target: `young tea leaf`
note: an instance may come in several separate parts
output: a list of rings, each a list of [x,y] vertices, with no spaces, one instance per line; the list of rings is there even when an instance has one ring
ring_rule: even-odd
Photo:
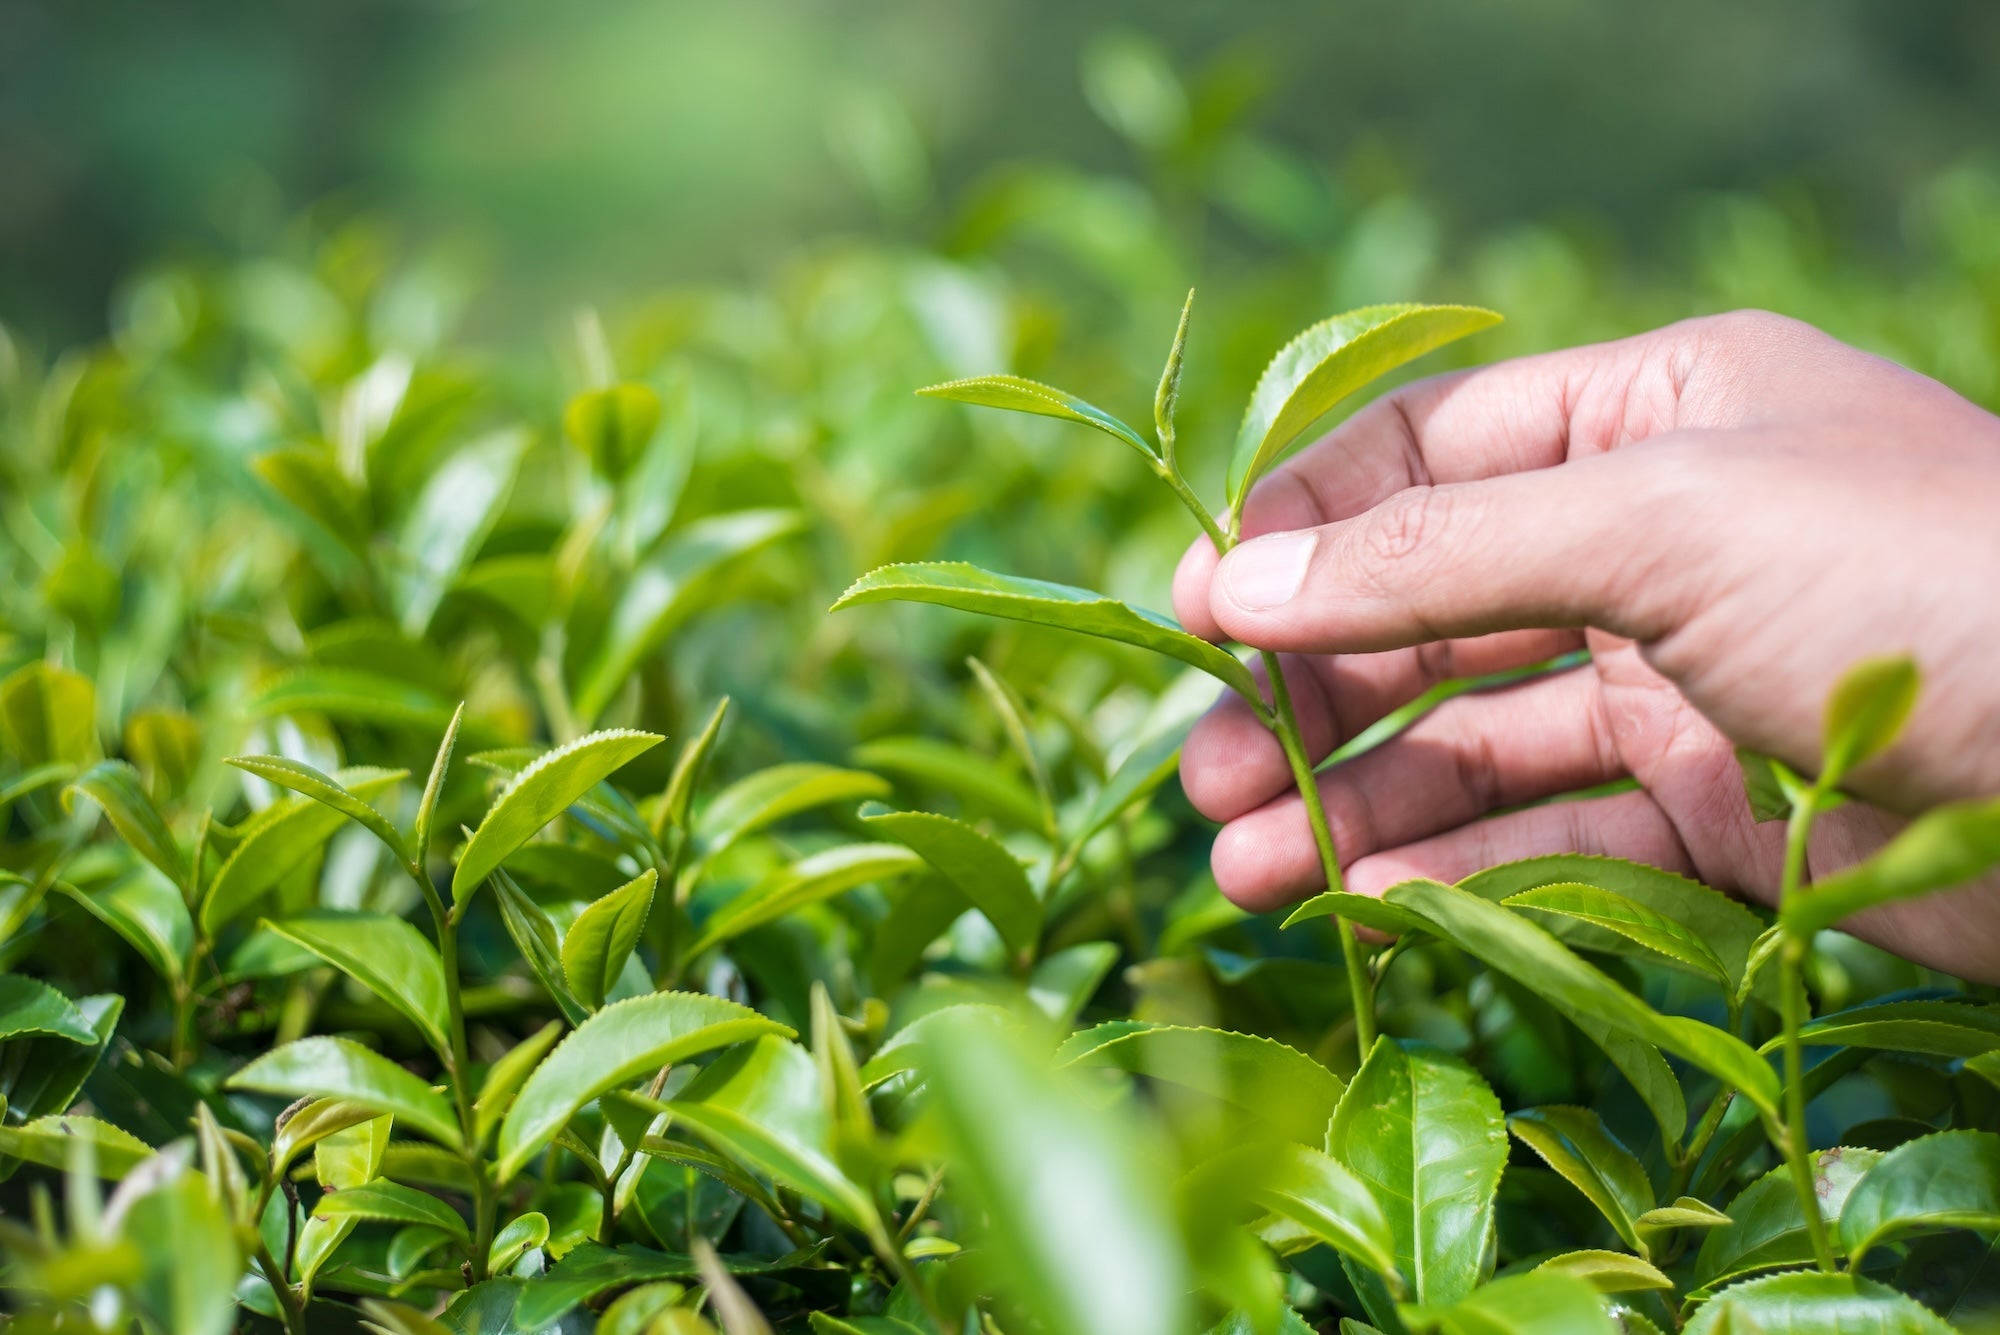
[[[1501,901],[1511,908],[1546,913],[1589,923],[1615,933],[1715,982],[1726,991],[1734,985],[1729,971],[1706,942],[1682,924],[1614,892],[1578,883],[1557,883],[1514,894]]]
[[[1030,953],[1039,939],[1043,908],[1021,864],[1002,845],[967,824],[931,813],[897,812],[872,804],[862,807],[861,819],[870,829],[913,850],[961,892],[969,904],[984,914],[1012,950]]]
[[[420,869],[427,863],[438,803],[465,712],[465,704],[461,702],[444,734],[439,746],[419,804],[414,827],[414,865]]]
[[[712,856],[751,834],[806,811],[833,804],[845,804],[888,796],[889,784],[873,774],[819,763],[787,763],[760,770],[735,782],[714,797],[693,825],[705,855]]]
[[[622,478],[639,459],[658,428],[664,407],[658,393],[646,385],[628,382],[582,392],[572,398],[563,415],[564,434],[586,455],[601,474],[614,480]]]
[[[266,928],[306,949],[359,982],[412,1022],[437,1053],[447,1055],[450,1049],[444,1026],[446,1011],[446,979],[438,952],[409,921],[383,914],[335,910],[320,910],[278,922],[266,922]]]
[[[1850,770],[1887,748],[1896,738],[1914,707],[1920,683],[1916,663],[1905,655],[1868,659],[1848,670],[1835,685],[1826,705],[1822,729],[1822,767],[1819,781],[1822,788],[1835,788]]]
[[[616,982],[639,939],[653,902],[657,873],[650,868],[631,881],[588,906],[575,920],[562,942],[561,954],[564,976],[573,994],[587,1007],[593,1010],[603,1005],[606,996]]]
[[[400,1122],[455,1150],[462,1142],[448,1100],[421,1079],[378,1054],[347,1039],[317,1036],[301,1039],[268,1052],[242,1068],[225,1082],[230,1087],[295,1097],[334,1098],[397,1118]]]
[[[275,802],[243,827],[243,839],[208,884],[200,910],[201,926],[212,936],[249,908],[256,900],[313,856],[345,823],[343,812],[306,797],[292,797]],[[335,776],[343,788],[365,803],[406,777],[406,772],[349,767]]]
[[[1675,1286],[1671,1279],[1647,1260],[1617,1252],[1587,1249],[1561,1254],[1537,1265],[1532,1274],[1559,1274],[1582,1280],[1596,1292],[1613,1294],[1652,1291],[1672,1292]]]
[[[1700,1306],[1684,1329],[1684,1335],[1733,1335],[1737,1332],[1783,1332],[1787,1335],[1849,1335],[1862,1331],[1880,1331],[1887,1335],[1953,1335],[1953,1327],[1919,1303],[1888,1286],[1851,1275],[1804,1271],[1767,1277],[1732,1286]]]
[[[1986,799],[1945,804],[1919,816],[1871,858],[1819,880],[1789,902],[1780,917],[1787,930],[1804,937],[1834,926],[1856,913],[1879,905],[1912,899],[1975,879],[2000,864],[2000,800]]]
[[[300,794],[326,806],[357,822],[376,836],[405,867],[411,865],[411,856],[400,834],[393,825],[374,808],[340,783],[337,779],[301,762],[278,756],[230,757],[227,763],[283,788]],[[405,770],[395,774],[398,780],[408,776]]]
[[[1637,1221],[1655,1206],[1654,1189],[1643,1165],[1590,1109],[1566,1106],[1547,1106],[1508,1115],[1507,1128],[1579,1191],[1599,1210],[1624,1242],[1643,1257],[1649,1254]]]
[[[460,1215],[435,1197],[390,1181],[378,1180],[326,1193],[314,1210],[315,1217],[326,1220],[349,1219],[424,1225],[441,1230],[462,1241],[470,1241],[470,1231]]]
[[[706,773],[708,763],[731,705],[730,697],[724,696],[719,699],[706,723],[694,739],[685,746],[677,758],[666,787],[657,802],[652,826],[655,837],[662,837],[669,826],[685,832],[690,828],[689,818],[695,794]]]
[[[963,379],[929,386],[917,391],[918,395],[1062,419],[1090,426],[1135,449],[1150,462],[1157,458],[1153,446],[1133,428],[1112,415],[1064,391],[1014,375],[998,374]]]
[[[147,793],[138,771],[123,761],[101,761],[79,776],[62,792],[65,804],[71,804],[77,794],[95,802],[129,846],[161,871],[176,886],[186,886],[188,879],[187,862],[163,818]]]
[[[702,925],[699,936],[683,950],[683,959],[692,959],[716,945],[813,903],[865,884],[899,878],[921,870],[925,864],[918,854],[898,844],[872,844],[839,845],[802,859],[759,880],[716,909]]]
[[[1813,1255],[1805,1220],[1789,1169],[1781,1165],[1753,1182],[1728,1204],[1729,1224],[1707,1231],[1697,1257],[1693,1277],[1696,1284],[1712,1289],[1740,1276],[1778,1267],[1812,1263]],[[1821,1150],[1813,1158],[1815,1192],[1824,1221],[1835,1234],[1848,1194],[1883,1157],[1879,1152],[1848,1147]]]
[[[1076,1067],[1112,1067],[1191,1088],[1226,1102],[1294,1142],[1317,1147],[1324,1139],[1327,1125],[1346,1087],[1339,1077],[1311,1057],[1273,1039],[1213,1029],[1116,1021],[1074,1035],[1057,1050],[1057,1062]]]

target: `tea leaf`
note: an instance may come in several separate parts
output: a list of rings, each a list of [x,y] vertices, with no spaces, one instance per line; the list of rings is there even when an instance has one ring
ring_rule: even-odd
[[[125,1004],[124,998],[115,994],[83,997],[74,1004],[74,1010],[94,1033],[90,1040],[78,1040],[72,1032],[20,1037],[10,1051],[9,1061],[18,1061],[19,1067],[5,1089],[6,1111],[25,1120],[64,1112],[71,1107],[109,1045]],[[14,994],[13,984],[31,982],[17,975],[0,975],[0,998]],[[4,1028],[8,1002],[0,999],[0,1039],[10,1035]]]
[[[1258,1204],[1299,1225],[1336,1250],[1359,1261],[1385,1276],[1396,1276],[1396,1238],[1369,1185],[1330,1156],[1306,1145],[1286,1144],[1271,1152],[1269,1168],[1252,1173],[1252,1197]]]
[[[1538,1271],[1499,1279],[1477,1289],[1449,1309],[1434,1314],[1441,1335],[1536,1335],[1550,1330],[1569,1335],[1615,1335],[1618,1328],[1604,1310],[1594,1287],[1576,1276],[1555,1271]]]
[[[762,1035],[791,1031],[745,1007],[717,998],[692,993],[660,992],[612,1004],[594,1014],[566,1037],[528,1078],[501,1125],[497,1149],[497,1176],[504,1181],[515,1175],[523,1164],[558,1132],[573,1113],[601,1093],[656,1071],[662,1066]]]
[[[1731,1222],[1728,1215],[1693,1197],[1680,1196],[1671,1205],[1655,1207],[1644,1212],[1634,1221],[1640,1237],[1647,1241],[1648,1247],[1657,1235],[1679,1228],[1707,1229],[1722,1226]]]
[[[270,1172],[274,1178],[281,1176],[299,1154],[330,1137],[366,1122],[379,1119],[380,1114],[373,1108],[335,1098],[321,1098],[282,1118],[277,1127],[270,1154]]]
[[[333,778],[301,762],[278,756],[230,757],[226,763],[253,774],[279,787],[293,791],[336,810],[369,830],[388,848],[400,864],[408,867],[413,862],[408,849],[396,828],[374,808]],[[407,771],[397,771],[395,777],[398,781],[407,776]]]
[[[453,912],[458,914],[480,885],[505,859],[602,780],[662,740],[657,734],[620,729],[589,734],[548,752],[515,775],[499,795],[463,851],[452,881]]]
[[[563,433],[586,454],[600,473],[613,480],[623,477],[640,457],[658,429],[664,406],[658,394],[647,385],[628,382],[582,392],[571,399],[563,414]]]
[[[1780,917],[1787,930],[1804,937],[1839,924],[1850,916],[1879,905],[1911,899],[1979,877],[2000,863],[2000,800],[1986,799],[1942,805],[1916,818],[1875,855],[1858,864],[1820,879],[1790,901]]]
[[[1514,894],[1501,901],[1509,907],[1553,914],[1600,926],[1682,965],[1728,989],[1734,985],[1730,973],[1708,944],[1683,925],[1615,892],[1577,883],[1557,883]]]
[[[1868,1252],[1887,1241],[1918,1230],[1960,1228],[1990,1232],[2000,1229],[2000,1135],[1976,1130],[1957,1130],[1922,1136],[1889,1151],[1852,1189],[1840,1211],[1839,1235],[1852,1267],[1858,1269]]]
[[[342,1038],[315,1036],[288,1043],[252,1061],[224,1082],[229,1087],[297,1097],[336,1098],[393,1117],[454,1150],[462,1144],[448,1100],[423,1080],[359,1044]]]
[[[1776,1116],[1778,1081],[1770,1067],[1755,1053],[1727,1032],[1681,1017],[1661,1015],[1561,945],[1546,932],[1500,906],[1467,891],[1431,882],[1416,881],[1389,888],[1383,898],[1424,918],[1432,931],[1572,1013],[1588,1016],[1680,1056],[1732,1085],[1767,1115]]]
[[[447,1054],[451,1048],[442,1023],[447,1010],[445,973],[437,951],[408,920],[382,914],[337,910],[320,910],[279,922],[265,922],[268,929],[306,949],[359,982],[412,1022],[436,1052]]]
[[[81,906],[124,938],[162,979],[177,980],[184,976],[194,940],[194,924],[180,890],[149,864],[140,863],[130,873],[107,887],[86,891],[65,882],[56,882],[55,889]]]
[[[1272,1039],[1214,1029],[1117,1021],[1072,1035],[1057,1051],[1057,1063],[1077,1067],[1113,1067],[1192,1088],[1221,1100],[1270,1125],[1288,1140],[1318,1146],[1345,1088],[1340,1078],[1309,1056]]]
[[[600,1008],[637,944],[653,902],[657,873],[649,868],[631,881],[588,906],[574,921],[562,943],[561,956],[564,976],[573,994],[589,1009]]]
[[[1039,938],[1043,909],[1020,863],[1003,846],[972,827],[944,816],[915,812],[896,812],[871,804],[862,808],[861,819],[866,826],[913,850],[960,891],[970,904],[987,917],[1010,948],[1018,952],[1032,952]]]
[[[546,1215],[531,1211],[518,1216],[498,1231],[490,1247],[487,1262],[489,1273],[503,1273],[530,1249],[542,1247],[549,1241],[550,1223]]]
[[[1822,729],[1822,765],[1819,782],[1823,788],[1835,788],[1849,771],[1886,749],[1896,738],[1914,707],[1920,683],[1916,663],[1905,655],[1868,659],[1850,668],[1836,684],[1826,704]]]
[[[1399,1269],[1415,1301],[1435,1305],[1455,1303],[1470,1293],[1478,1282],[1498,1184],[1507,1156],[1507,1137],[1499,1103],[1480,1076],[1464,1062],[1427,1048],[1405,1048],[1386,1037],[1378,1039],[1344,1094],[1328,1127],[1326,1146],[1331,1156],[1369,1185],[1389,1222]]]
[[[123,1129],[94,1117],[77,1115],[56,1115],[37,1118],[18,1126],[0,1124],[0,1154],[63,1170],[71,1164],[77,1142],[87,1142],[92,1152],[88,1161],[98,1176],[119,1180],[154,1154],[153,1149]]]
[[[732,563],[804,528],[804,518],[794,510],[751,510],[704,518],[671,535],[655,554],[630,574],[614,602],[600,645],[577,677],[571,705],[580,720],[593,721],[603,713],[639,666],[697,608],[713,580]]]
[[[126,843],[165,875],[177,887],[188,883],[187,863],[169,828],[146,792],[137,770],[122,761],[103,761],[91,767],[64,789],[64,801],[68,805],[78,793],[96,803]]]
[[[802,907],[865,884],[905,876],[922,869],[924,863],[916,853],[899,845],[874,843],[837,846],[809,856],[762,879],[716,909],[703,924],[699,937],[686,948],[682,958],[692,959],[711,947],[782,917]]]
[[[557,927],[546,911],[523,891],[503,869],[496,869],[493,876],[496,901],[505,927],[521,956],[572,1025],[581,1024],[590,1012],[571,992],[562,966],[560,936]]]
[[[350,1219],[423,1225],[441,1230],[461,1241],[470,1241],[470,1231],[461,1216],[437,1198],[384,1179],[379,1179],[363,1184],[327,1192],[314,1209],[315,1217],[327,1220]]]
[[[19,974],[0,974],[0,1040],[38,1034],[55,1036],[77,1044],[94,1045],[98,1040],[91,1022],[77,1006],[55,989],[39,981]]]
[[[1851,1275],[1807,1271],[1766,1277],[1730,1287],[1700,1306],[1684,1330],[1684,1335],[1725,1335],[1745,1331],[1771,1331],[1794,1335],[1850,1335],[1861,1330],[1886,1335],[1952,1335],[1952,1327],[1920,1304],[1885,1285]]]
[[[1955,1002],[1918,1000],[1869,1003],[1810,1020],[1800,1031],[1800,1041],[1810,1046],[1838,1046],[1898,1050],[1948,1057],[1972,1057],[2000,1049],[2000,1007]],[[1776,1049],[1775,1039],[1765,1049]]]
[[[1547,1105],[1510,1114],[1505,1121],[1509,1130],[1578,1190],[1599,1210],[1624,1242],[1643,1257],[1649,1254],[1637,1221],[1655,1206],[1654,1190],[1644,1167],[1589,1108]]]
[[[324,845],[344,824],[343,812],[303,796],[275,802],[247,824],[243,839],[209,883],[200,911],[201,925],[211,936],[237,917],[268,890],[289,875]],[[351,795],[364,802],[380,794],[406,776],[406,772],[351,767],[340,771],[335,778]]]
[[[509,495],[530,438],[524,430],[506,428],[463,446],[430,475],[404,519],[397,540],[391,588],[402,630],[412,637],[423,635],[440,603],[492,529]]]
[[[1340,916],[1364,927],[1392,936],[1425,931],[1426,923],[1422,917],[1375,897],[1344,891],[1325,891],[1297,905],[1280,924],[1286,929],[1299,922],[1327,916]]]
[[[1697,1256],[1693,1277],[1696,1284],[1712,1289],[1743,1275],[1781,1266],[1810,1264],[1814,1257],[1798,1195],[1787,1167],[1780,1165],[1755,1181],[1728,1204],[1729,1224],[1708,1231]],[[1850,1192],[1884,1156],[1875,1151],[1843,1147],[1819,1151],[1813,1158],[1815,1190],[1823,1219],[1837,1238],[1837,1225]]]
[[[132,1200],[121,1225],[129,1237],[153,1240],[154,1245],[146,1249],[143,1270],[132,1287],[134,1297],[154,1328],[180,1335],[227,1335],[236,1325],[235,1291],[244,1261],[235,1228],[208,1180],[190,1170]]]
[[[1108,941],[1091,941],[1052,952],[1036,962],[1027,979],[1026,995],[1028,1002],[1050,1019],[1065,1028],[1074,1023],[1076,1014],[1090,1001],[1119,955],[1119,947]]]
[[[653,823],[653,830],[657,838],[669,826],[684,831],[690,830],[689,817],[695,793],[704,778],[709,760],[731,705],[730,697],[724,695],[716,704],[707,722],[694,739],[684,747],[677,758],[666,787],[659,799]]]
[[[413,865],[420,870],[426,865],[431,844],[437,805],[448,770],[466,707],[461,702],[442,738],[423,792],[415,819],[413,836],[414,850]]]
[[[439,694],[392,677],[350,668],[316,666],[280,673],[263,683],[244,703],[245,715],[253,720],[295,714],[320,714],[353,722],[412,727],[430,734],[447,728],[456,706]]]
[[[480,1144],[484,1144],[501,1121],[523,1083],[564,1032],[562,1022],[552,1020],[516,1045],[490,1066],[475,1101],[475,1134]]]
[[[1156,433],[1164,448],[1174,437],[1184,355],[1195,292],[1190,289],[1179,318],[1174,338],[1156,390],[1154,409]]]
[[[1534,1267],[1533,1274],[1559,1274],[1582,1280],[1598,1293],[1623,1293],[1653,1291],[1672,1292],[1675,1286],[1671,1279],[1648,1261],[1634,1256],[1603,1250],[1580,1250],[1556,1256]]]
[[[1338,402],[1376,378],[1439,347],[1500,322],[1494,312],[1469,307],[1402,304],[1367,307],[1329,318],[1306,329],[1278,352],[1255,386],[1230,461],[1227,496],[1232,511],[1240,512],[1246,494],[1292,443]]]
[[[54,765],[81,767],[90,761],[98,747],[95,725],[96,691],[89,679],[73,671],[37,660],[0,679],[0,738],[25,769]]]
[[[855,802],[889,795],[889,784],[873,774],[817,763],[787,763],[760,770],[730,785],[717,795],[701,813],[693,826],[705,854],[711,856],[749,835],[792,816],[822,806]]]
[[[1156,460],[1155,448],[1132,427],[1108,413],[1064,391],[1014,375],[998,374],[963,379],[929,386],[916,391],[919,395],[1005,410],[1064,419],[1090,426],[1133,448],[1150,462]]]
[[[1042,817],[1036,794],[993,761],[965,747],[927,737],[892,736],[864,743],[853,751],[854,762],[870,770],[886,772],[926,784],[946,792],[1013,827],[1031,830],[1041,828]]]
[[[859,1073],[864,1091],[872,1089],[897,1075],[918,1070],[925,1044],[936,1034],[953,1028],[963,1022],[1005,1023],[1007,1012],[999,1006],[975,1002],[941,1007],[918,1017],[890,1036],[861,1068]]]
[[[1022,761],[1035,791],[1042,830],[1052,842],[1058,837],[1056,805],[1052,783],[1035,741],[1026,703],[1012,684],[975,656],[968,656],[967,666],[1001,723],[1010,745]]]
[[[908,601],[932,603],[970,612],[1050,626],[1122,642],[1174,658],[1211,674],[1251,701],[1262,699],[1247,669],[1231,654],[1180,629],[1170,618],[1135,608],[1089,590],[989,572],[965,563],[937,562],[884,566],[851,585],[831,610],[884,601]]]

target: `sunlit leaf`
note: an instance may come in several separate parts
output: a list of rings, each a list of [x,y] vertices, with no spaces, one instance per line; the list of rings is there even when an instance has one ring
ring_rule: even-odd
[[[906,876],[923,869],[923,860],[916,852],[897,844],[840,845],[808,856],[757,881],[720,906],[703,922],[699,936],[683,952],[688,959],[720,943],[778,919],[802,907],[865,884]]]
[[[711,854],[733,845],[736,841],[787,818],[827,805],[853,803],[888,795],[889,784],[873,774],[824,764],[803,762],[778,765],[752,773],[722,790],[701,812],[693,828],[705,851]]]
[[[1606,929],[1710,979],[1727,990],[1733,983],[1728,970],[1707,943],[1685,926],[1617,893],[1586,884],[1551,884],[1512,895],[1503,901],[1508,907],[1574,919]]]
[[[1852,915],[1876,906],[1911,899],[1970,881],[2000,864],[2000,800],[1985,799],[1942,805],[1918,817],[1871,858],[1816,881],[1787,905],[1780,918],[1788,930],[1803,937],[1837,925]]]
[[[247,823],[242,840],[209,883],[199,912],[204,930],[212,934],[236,918],[265,893],[313,856],[340,830],[347,819],[341,811],[306,797],[291,797],[274,803]],[[405,771],[348,768],[334,776],[349,794],[367,803],[407,776]]]
[[[1848,772],[1888,747],[1900,732],[1916,702],[1920,679],[1915,662],[1906,656],[1886,656],[1865,660],[1845,671],[1831,693],[1823,712],[1821,785],[1836,787]]]
[[[564,435],[589,457],[594,467],[611,479],[622,478],[640,457],[659,426],[663,406],[658,394],[648,385],[629,382],[585,391],[572,398],[563,414]]]
[[[1536,1266],[1534,1274],[1560,1274],[1582,1280],[1599,1293],[1626,1293],[1650,1291],[1672,1291],[1675,1286],[1671,1279],[1648,1261],[1624,1253],[1587,1249],[1556,1256]]]
[[[96,1174],[111,1179],[121,1178],[155,1153],[152,1148],[121,1128],[97,1118],[78,1115],[54,1115],[38,1118],[17,1126],[0,1124],[0,1153],[52,1168],[65,1169],[71,1162],[74,1142],[88,1141],[92,1152],[89,1162]]]
[[[412,1022],[437,1052],[448,1053],[450,1044],[443,1026],[446,1012],[446,980],[438,952],[409,921],[381,914],[332,910],[321,910],[267,925],[268,929],[306,949],[358,981]]]
[[[78,794],[96,803],[125,842],[162,872],[176,886],[187,884],[187,862],[162,816],[147,793],[136,769],[122,761],[102,761],[82,773],[63,791],[66,803]]]
[[[505,504],[530,438],[524,430],[506,428],[461,447],[430,475],[401,524],[397,540],[391,587],[403,631],[414,637],[424,633],[438,605],[483,542]]]
[[[1116,1021],[1073,1035],[1057,1052],[1057,1062],[1080,1067],[1112,1067],[1191,1088],[1222,1100],[1263,1121],[1291,1140],[1316,1147],[1323,1142],[1329,1120],[1345,1089],[1344,1082],[1316,1060],[1272,1039],[1212,1029]]]
[[[1890,1335],[1952,1335],[1952,1327],[1923,1306],[1885,1285],[1851,1275],[1800,1272],[1766,1277],[1730,1287],[1700,1307],[1684,1329],[1684,1335],[1733,1335],[1737,1332],[1782,1332],[1786,1335],[1855,1335],[1856,1331]]]
[[[231,1087],[296,1097],[334,1098],[396,1117],[398,1121],[456,1149],[462,1142],[447,1099],[418,1077],[376,1053],[344,1038],[319,1036],[302,1039],[270,1051],[239,1070],[226,1083]]]
[[[861,821],[872,830],[913,850],[965,896],[968,903],[986,916],[1011,949],[1020,952],[1032,951],[1040,935],[1043,908],[1020,862],[998,842],[969,825],[944,816],[918,812],[897,812],[872,804],[862,809]]]
[[[625,885],[590,904],[572,924],[562,943],[561,954],[564,976],[573,994],[587,1007],[594,1009],[602,1005],[638,942],[653,902],[657,873],[650,868]]]
[[[921,395],[981,406],[1064,419],[1093,427],[1138,451],[1150,461],[1156,459],[1156,448],[1133,428],[1104,411],[1064,391],[1014,375],[991,374],[932,385],[916,391]]]

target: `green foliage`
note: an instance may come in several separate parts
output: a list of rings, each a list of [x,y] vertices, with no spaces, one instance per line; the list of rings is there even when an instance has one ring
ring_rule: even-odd
[[[1292,267],[1217,280],[1165,335],[1196,250],[1175,217],[1219,189],[1238,221],[1275,216],[1244,180],[1298,177],[1143,41],[1092,50],[1089,97],[1160,171],[1172,208],[1121,182],[1031,172],[964,206],[934,254],[873,245],[798,256],[754,287],[682,290],[589,336],[581,376],[465,342],[436,291],[361,228],[302,221],[295,251],[139,280],[187,320],[53,358],[0,338],[0,468],[9,489],[0,728],[0,1241],[20,1329],[513,1331],[1176,1332],[1934,1329],[1973,1310],[1995,1232],[2000,1030],[1991,993],[1912,970],[1837,934],[1851,914],[1985,875],[2000,858],[1991,801],[1936,809],[1859,866],[1791,886],[1776,920],[1682,876],[1596,857],[1542,857],[1369,898],[1344,892],[1327,840],[1324,887],[1282,923],[1226,905],[1203,870],[1206,838],[1170,782],[1189,722],[1227,687],[1311,774],[1288,700],[1263,698],[1244,659],[1149,612],[1187,538],[1230,544],[1246,491],[1320,420],[1387,372],[1494,323],[1477,306],[1375,305],[1315,324],[1255,374],[1309,297],[1379,267],[1366,237],[1425,233],[1411,200],[1320,228]],[[1543,233],[1490,241],[1433,281],[1509,297],[1522,316],[1473,347],[1498,354],[1632,327],[1664,302],[1606,306],[1591,250]],[[1909,664],[1883,659],[1845,679],[1830,705],[1819,777],[1748,756],[1745,780],[1797,841],[1917,704]],[[1967,328],[1999,291],[1974,255],[1933,276]],[[1932,370],[1946,345],[1898,313],[1850,322]],[[998,360],[1154,411],[1151,436]],[[883,607],[928,602],[1006,624]]]

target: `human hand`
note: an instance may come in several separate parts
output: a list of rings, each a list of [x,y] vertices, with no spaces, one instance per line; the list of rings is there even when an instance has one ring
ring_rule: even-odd
[[[1843,784],[1862,799],[1820,817],[1808,849],[1808,874],[1818,877],[1873,852],[1912,811],[2000,787],[2000,421],[1936,383],[1783,317],[1749,312],[1696,320],[1620,342],[1553,353],[1421,381],[1378,399],[1259,484],[1245,510],[1245,542],[1220,562],[1206,537],[1190,548],[1175,577],[1175,608],[1190,631],[1277,651],[1315,759],[1440,681],[1522,667],[1587,646],[1586,666],[1448,700],[1393,739],[1318,775],[1349,889],[1371,894],[1413,876],[1452,881],[1497,862],[1569,850],[1649,862],[1771,904],[1780,882],[1784,827],[1752,820],[1732,743],[1817,771],[1820,706],[1844,669],[1871,654],[1910,653],[1924,674],[1919,703],[1902,738]],[[1222,892],[1248,909],[1265,910],[1323,888],[1308,825],[1278,742],[1233,695],[1198,724],[1183,749],[1182,781],[1195,807],[1223,825],[1212,860]],[[1847,928],[1914,961],[1975,980],[2000,983],[2000,878],[1858,916]],[[1490,814],[1630,775],[1639,790]]]

